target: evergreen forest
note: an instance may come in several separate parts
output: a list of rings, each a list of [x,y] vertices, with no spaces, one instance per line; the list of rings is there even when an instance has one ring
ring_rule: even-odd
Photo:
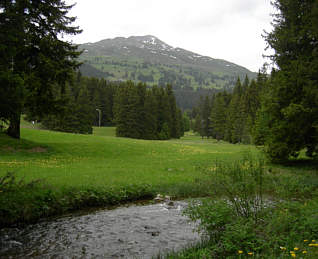
[[[48,2],[24,1],[1,1],[0,18],[0,81],[1,85],[0,106],[0,120],[7,126],[6,133],[15,138],[20,138],[20,116],[25,113],[27,120],[41,122],[43,127],[48,129],[69,132],[91,134],[93,126],[116,126],[116,135],[122,137],[153,139],[180,138],[189,127],[202,136],[235,143],[251,143],[265,147],[264,151],[272,161],[283,161],[298,156],[300,151],[305,150],[307,157],[317,157],[318,129],[318,81],[317,74],[318,68],[317,3],[308,0],[295,3],[281,0],[272,3],[279,12],[274,17],[273,30],[263,36],[269,47],[276,51],[269,57],[273,64],[271,74],[265,67],[260,70],[256,78],[249,79],[247,75],[244,80],[238,78],[233,88],[228,87],[221,89],[192,88],[188,84],[174,85],[159,80],[162,85],[146,85],[143,78],[139,78],[140,83],[130,81],[112,82],[102,78],[84,77],[79,70],[81,64],[78,58],[82,52],[70,42],[59,39],[60,34],[81,34],[80,28],[71,25],[76,19],[66,15],[72,7],[59,0],[53,0]]]

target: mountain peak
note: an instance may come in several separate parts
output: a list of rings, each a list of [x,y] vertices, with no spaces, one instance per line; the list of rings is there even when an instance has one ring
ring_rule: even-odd
[[[196,53],[180,48],[174,48],[153,35],[145,35],[143,36],[118,37],[113,39],[107,39],[94,43],[82,44],[78,47],[84,51],[80,58],[86,63],[103,72],[114,74],[109,80],[122,80],[126,79],[135,80],[139,80],[156,84],[171,83],[178,78],[177,83],[184,86],[224,88],[226,86],[232,86],[239,75],[243,79],[246,74],[251,78],[255,77],[255,74],[243,67],[227,61],[200,55]]]

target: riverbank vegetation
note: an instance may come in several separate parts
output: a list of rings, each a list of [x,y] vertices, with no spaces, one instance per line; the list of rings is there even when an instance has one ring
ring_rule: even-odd
[[[311,258],[317,258],[318,252],[316,239],[318,234],[317,214],[318,204],[318,177],[317,164],[307,161],[307,166],[302,165],[282,167],[278,168],[265,166],[262,160],[255,160],[250,157],[228,164],[211,163],[205,170],[213,179],[212,188],[212,198],[202,199],[194,201],[185,212],[193,221],[201,220],[198,229],[206,239],[203,244],[170,256],[169,258],[252,258],[286,258],[290,257]]]
[[[207,163],[212,159],[229,162],[234,159],[240,157],[240,153],[245,151],[258,152],[254,146],[232,145],[214,140],[202,141],[199,136],[187,135],[181,140],[159,141],[152,141],[118,138],[108,135],[114,133],[114,128],[95,128],[96,135],[83,135],[22,128],[22,140],[10,138],[4,134],[0,134],[0,149],[1,157],[0,161],[1,175],[3,183],[0,188],[1,193],[0,197],[1,201],[0,211],[1,225],[6,225],[18,222],[29,222],[44,217],[86,207],[111,205],[139,199],[150,198],[159,193],[168,194],[175,198],[194,197],[206,196],[209,192],[208,178],[200,169],[203,164]],[[14,173],[5,177],[8,172]]]

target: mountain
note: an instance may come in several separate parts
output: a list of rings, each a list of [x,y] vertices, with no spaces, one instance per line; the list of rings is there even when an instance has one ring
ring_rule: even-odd
[[[103,77],[108,80],[115,81],[127,80],[140,81],[150,84],[164,85],[170,82],[173,86],[178,87],[228,89],[233,87],[239,75],[242,80],[247,74],[249,78],[254,78],[256,74],[241,66],[221,59],[215,59],[192,52],[184,49],[172,47],[154,36],[148,35],[146,36],[133,36],[128,38],[120,37],[104,40],[94,43],[88,43],[80,45],[79,49],[83,51],[79,59],[85,63],[81,68],[82,75],[91,76]]]

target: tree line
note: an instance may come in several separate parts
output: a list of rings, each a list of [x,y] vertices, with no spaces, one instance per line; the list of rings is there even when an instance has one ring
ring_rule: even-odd
[[[92,78],[82,76],[80,72],[77,72],[70,83],[65,86],[65,92],[62,97],[58,97],[61,101],[57,112],[53,114],[46,114],[39,116],[35,116],[27,110],[25,111],[27,121],[35,120],[39,122],[47,129],[58,131],[87,134],[91,134],[94,126],[116,126],[116,135],[122,137],[127,137],[145,139],[161,139],[180,138],[189,127],[189,120],[185,117],[177,106],[175,97],[171,85],[163,87],[154,86],[150,88],[143,83],[135,83],[131,81],[121,82],[110,82],[104,79]]]
[[[242,84],[238,81],[232,93],[218,93],[211,98],[202,99],[197,110],[195,125],[195,130],[203,136],[213,137],[235,143],[253,143],[261,146],[272,162],[284,162],[292,158],[297,158],[301,151],[305,151],[305,156],[313,158],[318,158],[318,33],[318,2],[311,0],[298,1],[290,0],[277,0],[272,3],[276,11],[273,15],[273,30],[264,35],[268,47],[274,49],[274,54],[269,56],[273,66],[270,74],[260,73],[257,79],[250,82],[246,79]]]
[[[193,111],[193,116],[195,116],[195,122],[193,127],[194,131],[199,133],[202,137],[213,138],[230,142],[231,143],[243,143],[248,144],[253,141],[253,134],[257,112],[260,107],[260,100],[264,86],[267,80],[267,75],[260,72],[258,75],[256,80],[251,80],[246,76],[244,81],[242,84],[240,78],[238,78],[235,86],[231,93],[226,91],[216,93],[210,96],[201,97],[199,104]]]

